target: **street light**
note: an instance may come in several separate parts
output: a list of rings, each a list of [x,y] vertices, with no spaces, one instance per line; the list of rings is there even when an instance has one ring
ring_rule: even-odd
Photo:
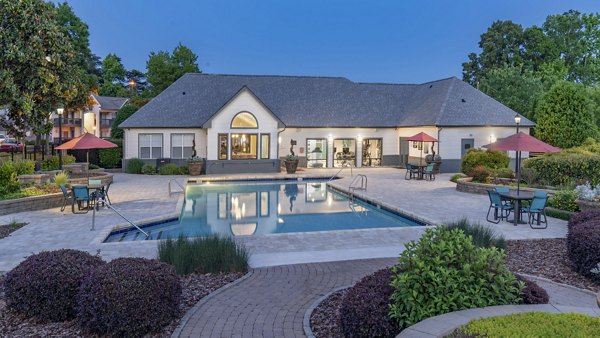
[[[521,115],[520,117],[517,113],[517,115],[515,115],[514,119],[516,126],[517,133],[519,133],[519,126],[521,122]]]
[[[64,108],[57,108],[58,119],[59,125],[59,142],[58,140],[59,145],[62,144],[62,116],[64,112]],[[62,153],[62,152],[60,149],[58,154],[59,158],[59,170],[63,170]]]
[[[515,165],[517,182],[518,183],[520,183],[520,151],[517,150],[516,153],[516,167]],[[519,114],[515,114],[514,120],[516,125],[516,131],[518,135],[519,133],[519,128],[521,121],[521,117]],[[519,194],[519,184],[518,185],[517,194]],[[517,217],[516,214],[515,217]]]

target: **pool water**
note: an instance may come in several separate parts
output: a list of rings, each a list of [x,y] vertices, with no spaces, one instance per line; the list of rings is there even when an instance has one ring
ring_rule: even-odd
[[[231,182],[191,184],[186,187],[185,202],[179,219],[146,226],[142,228],[151,235],[149,239],[161,239],[178,236],[182,233],[189,238],[214,234],[240,236],[257,236],[269,234],[378,228],[420,226],[424,223],[386,211],[362,201],[350,199],[346,196],[330,189],[324,180],[280,181]],[[112,232],[105,242],[114,242],[138,240],[146,240],[145,236],[135,229]]]

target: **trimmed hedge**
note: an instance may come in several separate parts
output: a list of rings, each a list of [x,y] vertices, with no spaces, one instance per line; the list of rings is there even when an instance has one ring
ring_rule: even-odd
[[[74,318],[76,314],[77,297],[80,285],[85,275],[94,268],[101,266],[104,262],[98,256],[93,256],[86,252],[69,249],[60,249],[62,250],[43,252],[30,256],[7,274],[4,285],[7,304],[8,308],[32,317],[36,317],[43,320],[62,321]]]
[[[506,153],[499,151],[474,149],[470,149],[465,155],[462,160],[461,165],[461,171],[467,175],[471,176],[471,172],[477,165],[485,167],[489,169],[497,169],[508,168],[509,162],[510,164],[510,159]]]
[[[340,318],[342,331],[347,338],[370,337],[395,337],[400,330],[399,324],[388,316],[391,303],[390,297],[395,289],[390,284],[394,273],[391,268],[385,268],[365,277],[348,290],[342,301],[340,312]]]
[[[145,164],[146,163],[142,160],[138,158],[132,158],[128,160],[127,165],[127,173],[132,174],[140,174],[142,173],[142,169]]]
[[[523,165],[527,168],[535,169],[538,174],[538,179],[550,185],[555,186],[568,185],[573,183],[589,181],[593,185],[600,184],[600,154],[592,154],[574,153],[563,151],[563,152],[551,154],[546,154],[542,156],[525,160]]]
[[[92,271],[83,280],[78,297],[78,311],[77,318],[82,328],[96,334],[117,337],[140,337],[148,333],[157,331],[172,321],[178,315],[180,298],[182,290],[179,279],[172,266],[158,261],[141,258],[118,258]]]
[[[481,248],[474,245],[471,238],[458,229],[449,230],[444,227],[437,227],[433,229],[427,229],[417,242],[413,241],[406,244],[406,249],[400,254],[399,263],[395,271],[403,271],[393,277],[392,285],[395,289],[391,297],[393,301],[389,315],[402,327],[410,326],[426,318],[454,311],[487,306],[512,304],[520,302],[521,289],[525,286],[505,267],[504,252],[496,248]]]
[[[521,300],[520,304],[549,304],[549,296],[545,289],[541,287],[535,282],[528,279],[520,275],[516,274],[517,281],[524,283],[525,287],[521,291]]]
[[[177,165],[170,163],[172,164],[167,164],[160,167],[158,171],[160,175],[181,175],[184,173],[183,172],[182,168],[178,167]]]
[[[59,168],[59,158],[58,154],[53,156],[49,156],[44,159],[41,163],[41,169],[45,171],[52,170],[58,170]],[[65,153],[62,157],[62,161],[63,165],[71,164],[76,162],[76,160],[74,156],[66,154]]]
[[[116,168],[120,167],[122,157],[123,153],[122,146],[115,148],[99,149],[99,153],[100,165],[105,168]]]
[[[567,250],[568,256],[576,271],[595,280],[600,284],[600,276],[590,271],[600,262],[600,210],[590,210],[581,212],[570,219],[568,224],[567,243]]]
[[[156,168],[154,165],[148,164],[146,164],[142,167],[141,172],[142,174],[149,175],[155,175],[157,172]]]
[[[580,206],[576,203],[577,197],[577,193],[573,190],[568,189],[566,190],[560,190],[555,193],[548,201],[548,205],[554,208],[566,211],[578,211]]]

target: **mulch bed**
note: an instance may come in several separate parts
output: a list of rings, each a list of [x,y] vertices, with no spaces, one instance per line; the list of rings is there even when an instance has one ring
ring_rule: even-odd
[[[12,224],[8,224],[0,225],[0,239],[2,239],[8,236],[13,232],[19,229],[27,224],[28,223],[10,223]]]
[[[96,336],[82,332],[77,325],[76,320],[54,323],[41,323],[32,318],[28,318],[8,310],[5,302],[3,289],[2,287],[4,278],[0,275],[0,337],[94,337]],[[181,319],[189,309],[193,307],[200,299],[219,288],[243,276],[243,273],[225,273],[221,274],[195,274],[181,277],[182,291],[182,295],[180,307],[180,316],[176,319],[161,332],[145,336],[148,338],[157,338],[170,337]]]
[[[546,278],[556,282],[561,283],[596,292],[600,291],[600,285],[574,271],[567,256],[566,239],[555,239],[515,240],[507,241],[506,255],[507,265],[510,270],[516,273],[523,273]],[[348,290],[341,290],[333,294],[318,305],[312,314],[310,323],[315,337],[343,338],[340,321],[340,311],[342,300]]]

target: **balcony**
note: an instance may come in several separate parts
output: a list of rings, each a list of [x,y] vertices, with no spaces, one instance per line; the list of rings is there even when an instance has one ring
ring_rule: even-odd
[[[114,119],[100,119],[100,127],[103,128],[108,128],[112,127],[112,126]]]
[[[63,118],[61,119],[60,119],[62,123],[62,126],[71,127],[80,127],[81,125],[82,119],[80,118]],[[58,126],[59,124],[59,118],[54,118],[53,121],[54,126]]]

